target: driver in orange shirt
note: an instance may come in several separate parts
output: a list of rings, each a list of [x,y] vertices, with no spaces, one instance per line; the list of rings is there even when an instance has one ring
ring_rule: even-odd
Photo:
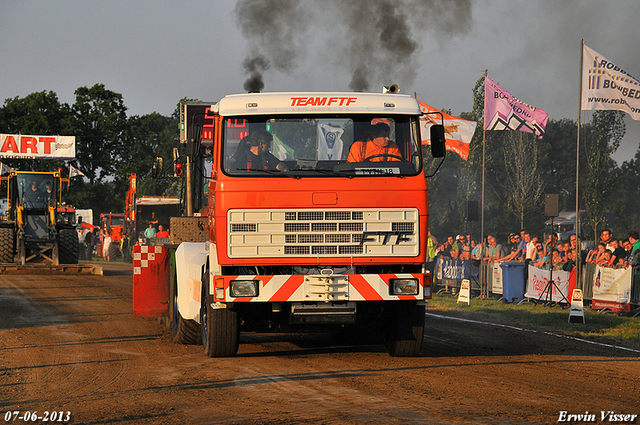
[[[347,162],[361,162],[370,161],[374,162],[385,161],[401,161],[402,157],[397,145],[389,139],[390,133],[389,127],[386,123],[380,122],[372,126],[372,133],[365,141],[357,141],[351,146]]]

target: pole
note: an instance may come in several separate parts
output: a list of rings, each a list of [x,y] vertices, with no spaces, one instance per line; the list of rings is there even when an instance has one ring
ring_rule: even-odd
[[[581,113],[582,86],[583,70],[583,52],[584,42],[581,38],[579,77],[579,90],[578,109],[577,130],[576,165],[576,183],[575,224],[576,246],[576,288],[581,282],[581,268],[582,263],[581,254],[580,225],[579,194],[579,167],[580,145]]]
[[[186,188],[186,215],[190,217],[193,216],[193,191],[192,174],[192,170],[191,153],[186,156]]]
[[[486,250],[486,243],[484,240],[484,223],[485,201],[485,158],[486,136],[486,132],[484,122],[484,110],[486,110],[486,81],[485,83],[484,103],[483,114],[483,138],[482,161],[482,173],[481,206],[481,237],[480,241],[483,245],[482,253],[483,257]],[[485,286],[487,283],[485,277],[485,273],[481,272],[481,296],[488,296],[488,292]],[[485,80],[488,75],[488,70],[485,70]],[[483,261],[481,258],[481,265]],[[484,267],[486,273],[486,266],[485,268]],[[481,266],[481,271],[483,269]]]

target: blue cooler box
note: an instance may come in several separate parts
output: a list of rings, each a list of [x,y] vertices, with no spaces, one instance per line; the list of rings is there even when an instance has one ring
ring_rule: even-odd
[[[520,302],[524,297],[525,289],[526,285],[525,281],[524,272],[525,262],[505,262],[501,264],[503,272],[503,297],[507,303]]]

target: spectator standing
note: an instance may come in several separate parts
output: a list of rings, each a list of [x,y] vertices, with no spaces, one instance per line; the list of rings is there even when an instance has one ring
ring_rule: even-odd
[[[631,291],[631,302],[635,304],[640,304],[640,263],[638,258],[638,254],[640,251],[640,236],[636,230],[633,230],[628,232],[629,238],[629,242],[632,244],[631,255],[630,259],[633,261],[630,263],[634,268],[634,274],[632,286]]]
[[[619,265],[620,263],[624,261],[627,256],[625,249],[621,246],[620,241],[616,240],[613,240],[611,244],[614,249],[612,255],[613,255],[613,259],[612,264],[615,266]]]
[[[519,258],[521,258],[522,249],[518,247],[520,247],[520,235],[511,233],[509,236],[509,242],[507,246],[507,250],[508,252],[506,256],[501,261],[518,261]]]
[[[95,237],[93,231],[90,231],[86,234],[85,239],[85,256],[86,260],[91,261],[92,261],[93,250],[94,242]]]
[[[125,234],[121,239],[120,249],[122,253],[124,263],[131,263],[132,261],[131,250],[130,238],[128,234]]]
[[[501,257],[502,251],[502,246],[497,244],[495,237],[491,235],[487,235],[487,247],[485,253],[484,259],[490,262],[499,261]]]
[[[471,254],[470,239],[467,239],[464,235],[460,235],[459,234],[457,243],[458,243],[459,252],[460,258],[462,258],[466,260],[470,259]]]
[[[552,250],[551,261],[550,267],[555,271],[563,270],[564,261],[560,255],[560,253],[557,248]]]
[[[521,251],[521,253],[526,253],[526,251],[527,245],[530,240],[530,233],[527,231],[523,229],[520,233],[520,241],[518,247]]]
[[[613,248],[611,244],[611,243],[613,239],[611,230],[607,229],[606,229],[601,232],[601,237],[600,235],[601,242],[605,245],[605,249],[608,249],[613,252]]]
[[[526,250],[526,254],[525,258],[527,262],[527,263],[532,261],[536,259],[537,251],[536,247],[538,243],[538,238],[536,237],[530,238],[530,234],[525,234],[525,237],[529,237],[530,239],[531,240],[527,241]]]
[[[155,237],[159,237],[164,238],[164,237],[168,238],[169,236],[169,232],[165,230],[164,229],[162,225],[158,225],[158,230],[155,235]]]
[[[85,250],[85,240],[84,231],[82,228],[78,228],[80,229],[77,229],[78,239],[78,244],[79,242],[78,249],[78,255],[80,260],[84,260],[86,259]]]
[[[575,251],[573,250],[568,250],[566,253],[566,260],[563,266],[562,265],[562,270],[566,271],[567,272],[571,272],[575,266]]]
[[[106,234],[106,235],[103,241],[103,245],[102,249],[103,259],[108,262],[108,261],[112,261],[111,260],[109,253],[109,249],[112,242],[112,241],[109,234]]]
[[[557,235],[553,233],[551,233],[548,238],[546,244],[545,242],[544,250],[545,256],[547,255],[551,255],[551,251],[556,248],[557,244]]]
[[[436,238],[428,230],[427,245],[427,270],[433,273],[435,268],[436,258],[436,253],[438,242]]]
[[[479,243],[473,248],[472,253],[472,259],[480,261],[481,259],[482,261],[483,251],[483,243]]]
[[[148,227],[144,232],[144,237],[150,240],[151,238],[155,237],[156,231],[153,225],[154,224],[150,222]]]

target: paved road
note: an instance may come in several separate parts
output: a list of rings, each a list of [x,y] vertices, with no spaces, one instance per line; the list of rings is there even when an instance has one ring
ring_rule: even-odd
[[[330,334],[243,334],[237,358],[211,359],[204,356],[200,347],[172,344],[168,330],[155,319],[134,318],[132,310],[132,276],[125,265],[107,265],[104,276],[0,276],[0,418],[12,418],[17,410],[24,419],[25,411],[70,416],[70,423],[97,424],[205,424],[212,423],[235,424],[383,424],[556,423],[563,415],[595,414],[601,424],[601,411],[640,415],[640,352],[595,345],[556,336],[441,317],[442,312],[428,309],[425,343],[420,358],[390,358],[382,346],[352,335],[338,340]]]

